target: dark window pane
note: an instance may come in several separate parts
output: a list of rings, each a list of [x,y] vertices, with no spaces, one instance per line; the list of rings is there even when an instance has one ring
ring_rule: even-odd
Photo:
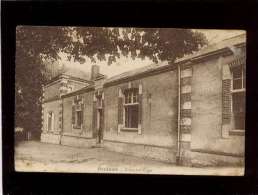
[[[128,107],[126,105],[125,110],[125,127],[129,127],[128,120]]]
[[[241,92],[243,93],[234,93],[232,97],[233,103],[233,112],[235,127],[235,129],[245,129],[245,93]]]
[[[128,103],[132,103],[131,97],[132,99],[132,93],[130,92],[131,93],[127,93],[129,94],[128,97]]]
[[[125,101],[124,99],[125,103],[128,103],[128,94],[126,90],[124,93],[124,97]]]
[[[135,94],[133,97],[133,103],[136,103],[137,101],[137,96]]]
[[[52,113],[49,113],[48,116],[48,130],[53,130],[51,129],[52,127]]]
[[[82,111],[78,111],[77,114],[77,125],[78,127],[81,126],[82,122]]]
[[[128,103],[128,99],[126,95],[125,96],[125,103]]]
[[[128,90],[126,90],[125,93],[125,103],[130,103],[131,101],[131,92]]]
[[[128,128],[138,128],[138,105],[128,105],[124,107],[125,109],[125,127]],[[124,96],[125,94],[125,103],[128,104],[133,103],[137,103],[138,101],[138,90],[137,88],[133,88],[125,91]]]
[[[134,103],[138,102],[138,89],[136,89],[138,88],[134,89],[133,96],[133,101]]]
[[[125,127],[130,128],[138,128],[138,105],[135,105],[131,106],[125,106]]]
[[[138,128],[138,106],[131,106],[131,128]]]
[[[241,78],[242,76],[242,66],[238,66],[238,67],[233,68],[232,72],[233,74],[233,79],[237,78]]]
[[[242,79],[234,79],[233,82],[233,89],[242,89]]]
[[[102,98],[100,97],[101,98],[97,98],[97,105],[98,107],[102,107]]]
[[[136,88],[132,88],[134,89],[129,89],[125,90],[124,95],[125,99],[125,103],[127,104],[132,103],[136,103],[138,100],[138,89]]]

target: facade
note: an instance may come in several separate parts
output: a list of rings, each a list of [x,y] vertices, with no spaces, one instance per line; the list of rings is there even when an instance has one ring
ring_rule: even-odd
[[[194,54],[177,60],[174,64],[160,65],[152,65],[130,71],[108,78],[100,73],[97,65],[92,66],[91,75],[75,75],[68,73],[62,74],[43,86],[44,96],[44,102],[42,106],[42,131],[41,138],[42,142],[66,145],[77,147],[101,146],[110,150],[140,157],[153,159],[190,166],[207,165],[244,165],[245,105],[245,68],[246,42],[245,35],[240,35],[209,46]]]

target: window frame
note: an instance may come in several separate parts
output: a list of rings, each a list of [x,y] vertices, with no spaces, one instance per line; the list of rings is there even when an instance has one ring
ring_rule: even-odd
[[[81,129],[82,125],[82,110],[75,110],[75,123],[74,128],[77,129]],[[81,117],[80,115],[81,119],[79,120],[81,120],[79,125],[78,122],[78,117],[79,119],[78,115],[80,112]]]
[[[72,128],[76,130],[77,128],[77,130],[81,130],[84,122],[83,117],[84,108],[83,110],[82,107],[83,105],[84,107],[83,100],[80,100],[76,105],[74,101],[73,102],[73,106],[75,106],[74,113],[75,120],[73,125],[72,123]],[[77,123],[78,119],[78,112],[81,112],[82,117],[81,120],[81,124],[79,125],[77,124],[78,122]],[[79,108],[76,107],[79,106]],[[77,98],[78,100],[78,97]]]
[[[100,96],[96,96],[96,101],[97,109],[102,109],[103,105],[103,99],[101,94]]]
[[[232,112],[231,119],[231,126],[233,126],[234,108],[233,95],[239,93],[244,93],[245,95],[246,90],[246,86],[243,84],[246,83],[246,77],[244,69],[245,69],[244,64],[242,64],[240,65],[241,69],[241,77],[237,79],[241,79],[242,80],[241,84],[241,88],[237,89],[234,89],[234,83],[233,70],[234,68],[238,68],[240,66],[232,67],[231,70],[231,94],[230,98],[231,100],[231,114]],[[232,128],[229,132],[229,135],[243,135],[245,131],[245,128],[243,129]]]
[[[51,131],[49,132],[54,131],[55,124],[53,123],[55,122],[54,117],[54,112],[52,111],[48,111],[47,114],[47,131]],[[49,129],[49,118],[51,118],[51,129]],[[50,115],[51,113],[51,117],[49,117]]]
[[[235,89],[234,88],[233,89],[234,85],[233,70],[235,67],[232,68],[231,73],[231,95],[232,93],[245,92],[246,90],[244,83],[245,83],[244,80],[245,78],[246,80],[246,78],[244,74],[244,66],[242,63],[241,68],[241,77],[237,79],[241,79],[242,80],[241,84],[241,88],[239,89]],[[239,67],[238,65],[237,67]]]
[[[126,117],[125,119],[126,113],[126,108],[134,106],[137,106],[138,113],[139,115],[139,88],[127,88],[129,89],[125,89],[123,93],[123,126],[122,130],[125,131],[138,131],[139,127],[138,120],[137,121],[137,127],[126,127]],[[126,96],[127,91],[129,91],[130,95],[127,95],[130,97],[130,101],[126,102],[127,97]],[[136,97],[136,101],[134,101],[134,97]],[[139,119],[139,116],[136,118]]]

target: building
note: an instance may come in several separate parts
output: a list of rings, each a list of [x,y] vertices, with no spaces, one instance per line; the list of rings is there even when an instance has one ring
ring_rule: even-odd
[[[188,166],[195,165],[243,165],[244,161],[245,121],[245,96],[246,38],[244,34],[208,46],[192,55],[179,59],[174,64],[160,65],[152,65],[137,69],[109,78],[99,73],[98,65],[93,65],[91,74],[82,75],[82,73],[66,72],[53,79],[43,87],[44,95],[44,102],[42,106],[42,128],[41,141],[78,147],[88,147],[100,145],[110,150],[141,157],[154,159]]]

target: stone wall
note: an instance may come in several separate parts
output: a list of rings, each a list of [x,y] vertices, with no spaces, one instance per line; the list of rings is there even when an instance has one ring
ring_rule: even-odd
[[[60,140],[60,136],[61,128],[60,123],[61,125],[60,114],[61,116],[60,110],[60,106],[61,100],[57,100],[55,101],[47,102],[43,104],[42,117],[42,128],[41,141],[47,143],[59,144]],[[49,112],[53,112],[54,114],[54,129],[52,130],[48,130],[47,118]]]
[[[76,96],[77,95],[63,98],[63,127],[64,125],[63,132],[64,134],[85,135],[88,137],[92,137],[92,124],[93,104],[93,91],[89,92],[87,92],[80,94],[82,97],[84,106],[83,117],[83,122],[82,129],[73,129],[72,126],[72,107],[73,101]]]
[[[148,76],[103,88],[104,110],[104,121],[103,144],[107,149],[132,155],[171,162],[176,162],[178,122],[178,83],[177,70],[172,70],[155,75]],[[233,56],[221,57],[214,57],[198,63],[182,65],[180,80],[181,84],[180,93],[180,128],[181,132],[180,137],[180,149],[181,163],[185,165],[225,165],[232,164],[243,165],[245,149],[244,145],[245,140],[243,135],[229,135],[225,136],[224,130],[229,131],[231,127],[229,121],[224,121],[223,108],[225,108],[225,90],[223,87],[223,73],[225,65],[233,60]],[[72,124],[72,109],[73,101],[77,94],[72,96],[68,96],[52,101],[45,102],[43,105],[42,114],[43,124],[41,139],[44,142],[74,146],[79,147],[88,147],[96,145],[94,120],[97,118],[93,117],[94,97],[94,91],[81,92],[84,105],[83,124],[81,129],[73,129]],[[142,98],[140,127],[140,131],[127,131],[120,129],[121,116],[118,115],[119,102],[121,99],[121,88],[129,88],[133,85],[140,86],[139,94]],[[54,84],[44,89],[44,99],[54,97],[58,92],[59,84]],[[55,115],[54,128],[53,132],[47,132],[47,114],[50,110]],[[229,90],[227,90],[227,98],[229,95]],[[229,104],[226,108],[229,110]],[[75,87],[83,87],[79,85]]]
[[[59,125],[59,116],[60,104],[60,100],[55,100],[57,101],[53,101],[44,103],[44,107],[43,122],[44,120],[43,127],[43,131],[46,132],[47,132],[47,120],[48,114],[49,112],[53,112],[54,114],[54,130],[52,131],[57,132],[61,131],[60,130]]]
[[[134,132],[126,132],[120,131],[118,134],[118,96],[119,88],[128,84],[128,82],[104,88],[105,98],[105,123],[104,140],[117,141],[128,143],[142,144],[158,146],[167,146],[172,148],[176,146],[177,141],[177,71],[170,71],[136,80],[136,82],[142,84],[142,117],[141,134]]]
[[[226,139],[223,135],[222,130],[222,107],[223,103],[222,101],[223,97],[222,78],[222,68],[223,64],[228,63],[233,56],[230,56],[225,58],[219,57],[210,59],[206,61],[193,65],[192,88],[192,119],[191,142],[191,151],[195,154],[194,152],[198,152],[198,155],[194,155],[193,160],[199,157],[202,152],[202,162],[205,158],[208,164],[215,164],[219,162],[217,161],[223,162],[223,160],[218,160],[218,158],[208,154],[216,154],[219,156],[225,155],[225,160],[227,155],[232,157],[232,159],[235,155],[244,157],[244,136],[228,136]],[[240,160],[234,160],[238,162],[243,161],[240,157]],[[207,157],[203,157],[207,153]]]
[[[121,142],[109,141],[105,140],[103,143],[104,147],[109,150],[121,153],[139,157],[144,158],[156,160],[171,163],[175,163],[176,161],[176,152],[174,148],[159,147],[155,146],[146,145],[129,143]]]
[[[61,135],[57,133],[47,132],[43,132],[41,135],[41,142],[46,143],[56,144],[60,144],[60,141]]]
[[[90,147],[94,147],[96,144],[96,139],[91,138],[87,138],[84,136],[76,136],[66,135],[62,135],[61,138],[61,144],[63,145],[75,147],[83,147],[87,148]]]

